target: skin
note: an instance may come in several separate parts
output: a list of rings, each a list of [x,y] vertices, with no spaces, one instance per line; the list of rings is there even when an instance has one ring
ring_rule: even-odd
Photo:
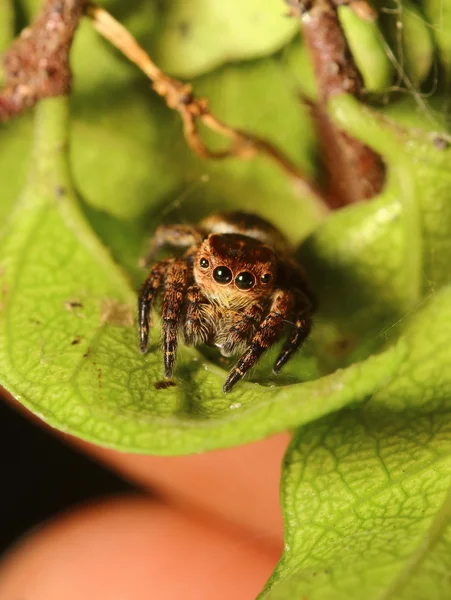
[[[181,258],[166,259],[154,265],[141,289],[138,306],[141,351],[145,352],[147,348],[152,308],[159,293],[163,296],[162,305],[164,369],[165,377],[171,379],[174,370],[179,331],[183,330],[185,342],[189,345],[208,344],[217,347],[224,356],[241,355],[224,384],[223,391],[228,393],[255,364],[264,352],[276,342],[288,323],[292,324],[285,344],[275,363],[273,370],[276,374],[299,348],[310,332],[312,315],[315,303],[302,269],[294,260],[288,243],[280,232],[262,218],[248,213],[226,213],[209,216],[196,227],[183,225],[163,226],[156,230],[149,255],[152,260],[164,245],[188,249]]]
[[[70,512],[57,516],[21,538],[0,561],[0,600],[20,598],[38,600],[78,600],[82,598],[101,600],[147,600],[154,597],[163,600],[178,598],[201,600],[252,600],[260,592],[275,566],[282,550],[282,521],[279,502],[280,465],[290,436],[286,434],[245,446],[198,455],[179,457],[158,457],[130,455],[99,447],[59,434],[62,439],[137,485],[141,491],[140,495],[114,497],[73,508]]]

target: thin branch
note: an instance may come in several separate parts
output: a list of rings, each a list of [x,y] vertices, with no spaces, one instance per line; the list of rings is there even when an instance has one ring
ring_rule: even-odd
[[[155,65],[149,56],[130,33],[103,8],[88,2],[84,13],[90,18],[95,29],[142,70],[152,82],[153,90],[162,97],[170,108],[176,110],[181,116],[186,140],[191,149],[200,156],[210,159],[221,159],[232,157],[247,159],[259,154],[265,155],[276,163],[293,181],[300,190],[308,193],[327,205],[327,201],[317,185],[313,182],[277,148],[266,140],[244,131],[228,126],[211,113],[206,98],[196,98],[192,91],[192,86],[170,77]],[[212,151],[203,142],[198,132],[197,125],[199,120],[212,130],[232,140],[229,148],[221,151]]]
[[[362,79],[351,53],[337,14],[337,9],[332,0],[309,0],[307,7],[305,0],[286,0],[290,10],[290,14],[300,20],[304,40],[312,59],[321,102],[326,103],[329,97],[335,94],[349,93],[357,97],[361,96],[363,85]]]
[[[75,31],[83,11],[83,0],[46,0],[39,14],[31,26],[23,30],[20,36],[5,54],[3,59],[5,84],[0,93],[0,121],[4,121],[28,108],[32,107],[40,99],[69,93],[71,82],[71,74],[69,66],[69,53]]]
[[[322,153],[329,181],[328,193],[329,205],[336,208],[371,198],[380,192],[385,182],[385,168],[379,155],[360,141],[341,130],[330,120],[327,111],[327,101],[332,95],[349,93],[359,98],[363,95],[363,81],[351,53],[337,14],[337,5],[347,4],[358,14],[368,20],[373,19],[374,15],[365,0],[286,0],[290,10],[290,14],[298,18],[301,24],[303,39],[312,59],[319,96],[319,102],[308,102],[317,127],[322,146]]]

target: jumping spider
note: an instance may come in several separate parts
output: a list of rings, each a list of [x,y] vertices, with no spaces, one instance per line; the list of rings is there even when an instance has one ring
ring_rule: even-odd
[[[172,225],[159,227],[156,231],[147,260],[148,265],[164,245],[187,249],[181,258],[166,258],[154,264],[139,293],[138,312],[141,352],[147,350],[152,307],[158,294],[162,292],[161,314],[163,323],[164,374],[167,379],[172,377],[174,367],[179,331],[183,330],[185,344],[194,346],[203,343],[218,347],[224,357],[242,353],[223,386],[223,392],[229,392],[233,387],[259,359],[265,350],[275,343],[287,325],[288,337],[273,367],[274,373],[278,373],[301,345],[310,332],[312,315],[315,303],[302,269],[291,256],[291,249],[286,239],[275,227],[256,215],[243,213],[214,214],[201,221],[198,226]]]

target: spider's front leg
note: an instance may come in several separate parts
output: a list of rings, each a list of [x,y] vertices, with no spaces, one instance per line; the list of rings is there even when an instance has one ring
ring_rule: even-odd
[[[208,310],[210,307],[207,299],[197,285],[192,285],[187,289],[186,300],[186,311],[184,325],[184,334],[186,345],[195,346],[199,344],[204,343],[208,340],[212,333],[213,321],[213,309]],[[211,314],[211,319],[207,319],[210,312]]]
[[[143,261],[143,266],[149,266],[160,250],[166,245],[178,248],[187,248],[191,246],[199,244],[202,240],[202,234],[200,230],[192,226],[184,225],[161,225],[156,229],[146,256]]]
[[[162,283],[169,266],[173,261],[173,259],[165,259],[155,264],[151,270],[147,278],[141,287],[138,299],[138,316],[140,343],[140,348],[142,353],[146,352],[148,344],[149,332],[151,325],[151,311],[157,295],[162,285]]]
[[[306,295],[301,293],[297,301],[295,309],[295,322],[291,333],[284,345],[273,367],[273,371],[276,375],[300,347],[310,333],[312,325],[312,317],[313,307],[312,303]]]
[[[273,294],[271,305],[269,312],[258,328],[249,346],[230,373],[223,387],[225,393],[229,392],[233,387],[255,364],[264,352],[275,343],[283,327],[284,323],[294,304],[294,296],[289,290],[276,289]]]
[[[190,268],[187,261],[183,259],[177,259],[172,262],[166,273],[165,288],[162,305],[161,313],[163,324],[163,343],[165,378],[172,378],[177,346],[178,330],[182,315],[186,291],[188,285]]]

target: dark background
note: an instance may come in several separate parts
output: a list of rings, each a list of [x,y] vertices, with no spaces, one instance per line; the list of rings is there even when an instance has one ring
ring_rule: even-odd
[[[92,500],[108,494],[134,490],[131,485],[66,445],[47,431],[28,419],[5,401],[0,392],[0,470],[1,474],[0,497],[0,553],[4,552],[9,546],[31,527],[80,502]]]

